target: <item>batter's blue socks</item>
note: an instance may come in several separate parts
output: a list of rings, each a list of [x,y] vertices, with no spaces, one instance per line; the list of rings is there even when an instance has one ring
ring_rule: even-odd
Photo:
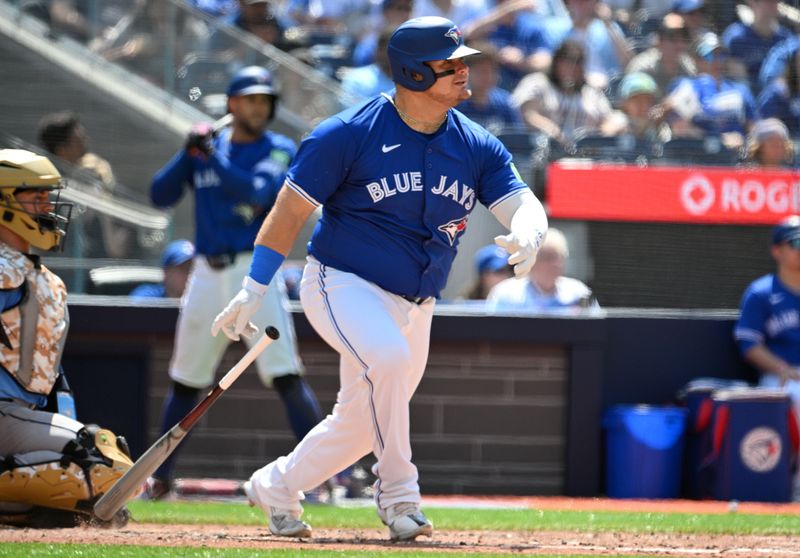
[[[173,382],[164,404],[162,414],[161,433],[165,433],[181,420],[194,408],[198,401],[200,390],[183,385],[176,382]],[[177,448],[171,455],[157,470],[152,476],[167,482],[171,481],[173,467],[177,452]]]
[[[284,403],[291,428],[298,440],[302,440],[308,432],[322,420],[323,415],[315,394],[305,380],[300,376],[292,374],[273,378],[273,386],[278,393]]]

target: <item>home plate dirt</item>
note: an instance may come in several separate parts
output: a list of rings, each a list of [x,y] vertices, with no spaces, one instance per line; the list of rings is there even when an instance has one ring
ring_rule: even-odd
[[[378,551],[389,549],[427,551],[434,553],[504,553],[528,555],[554,554],[568,556],[573,554],[651,556],[672,556],[779,557],[800,556],[800,548],[792,537],[762,536],[711,536],[707,535],[547,532],[519,532],[437,531],[432,539],[421,538],[412,543],[390,543],[384,530],[316,530],[312,539],[288,539],[271,536],[266,528],[243,527],[239,526],[130,524],[123,529],[113,530],[90,528],[37,530],[29,529],[0,529],[0,542],[25,542],[154,546],[182,547],[275,549],[279,548]]]
[[[203,525],[164,525],[132,523],[118,530],[93,528],[59,529],[25,529],[0,527],[0,542],[22,542],[167,546],[217,548],[362,550],[376,552],[389,549],[424,551],[435,554],[504,553],[519,555],[608,555],[698,557],[710,556],[775,558],[800,556],[800,546],[796,537],[785,536],[685,534],[665,533],[599,533],[536,531],[535,525],[525,532],[473,531],[435,531],[433,539],[422,538],[408,543],[388,542],[386,529],[315,529],[313,537],[308,539],[288,539],[271,536],[266,527]],[[506,507],[540,509],[704,513],[730,513],[728,502],[674,500],[650,501],[547,497],[518,498],[508,497],[447,497],[424,497],[423,506]],[[742,502],[737,509],[738,513],[800,514],[800,504],[760,504]]]

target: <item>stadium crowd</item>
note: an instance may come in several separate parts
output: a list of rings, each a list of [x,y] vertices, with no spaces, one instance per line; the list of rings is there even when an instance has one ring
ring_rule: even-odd
[[[206,18],[187,18],[188,12],[178,11],[169,16],[167,2],[108,0],[98,4],[68,0],[29,0],[27,9],[48,20],[53,30],[87,43],[94,51],[163,85],[164,44],[173,38],[173,64],[187,80],[202,86],[203,79],[221,71],[227,77],[247,63],[221,28],[235,27],[308,63],[337,80],[352,95],[365,98],[393,87],[382,50],[389,32],[408,17],[438,14],[457,22],[468,42],[478,43],[484,55],[471,60],[474,96],[458,108],[499,136],[514,129],[543,134],[556,148],[574,152],[586,138],[629,136],[637,140],[629,144],[636,154],[652,155],[651,143],[682,139],[714,138],[712,150],[735,151],[734,161],[745,159],[748,133],[757,120],[774,116],[784,122],[792,137],[800,133],[800,80],[798,76],[798,13],[774,0],[747,0],[743,3],[697,0],[653,1],[639,0],[453,0],[186,0],[186,4]]]

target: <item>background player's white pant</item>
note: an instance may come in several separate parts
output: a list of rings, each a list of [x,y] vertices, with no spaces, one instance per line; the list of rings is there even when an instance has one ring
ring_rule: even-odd
[[[194,258],[194,266],[182,298],[169,374],[173,380],[192,388],[204,388],[213,384],[214,374],[230,340],[224,335],[211,336],[210,331],[213,320],[218,313],[240,290],[242,277],[248,275],[252,254],[238,253],[235,264],[221,270],[212,269],[202,255]],[[269,386],[273,377],[302,373],[303,365],[297,352],[296,339],[293,323],[286,307],[288,299],[282,276],[278,273],[272,281],[259,309],[252,319],[259,328],[274,325],[279,331],[280,337],[262,352],[256,361],[257,370],[262,381]],[[250,346],[255,340],[245,342]]]
[[[414,304],[352,274],[332,269],[309,257],[301,285],[301,301],[309,321],[323,339],[340,354],[340,388],[333,412],[306,435],[293,452],[256,471],[251,477],[252,487],[261,505],[296,510],[301,509],[302,491],[315,487],[372,451],[378,460],[372,471],[379,479],[376,486],[379,504],[382,509],[398,502],[420,502],[417,470],[411,461],[409,414],[409,402],[421,379],[427,362],[431,321],[435,300],[431,299],[421,305]]]

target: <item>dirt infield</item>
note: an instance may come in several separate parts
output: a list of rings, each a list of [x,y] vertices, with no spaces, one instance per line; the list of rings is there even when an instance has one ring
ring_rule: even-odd
[[[730,536],[554,532],[483,532],[471,531],[445,532],[437,531],[432,539],[420,539],[412,543],[392,543],[387,541],[385,530],[315,530],[313,538],[292,540],[271,536],[266,528],[234,526],[216,526],[131,524],[123,529],[111,530],[88,528],[39,530],[27,529],[0,529],[0,542],[23,542],[93,544],[218,548],[250,548],[264,550],[282,548],[373,551],[410,549],[435,553],[508,553],[527,555],[559,555],[590,554],[594,555],[671,556],[781,557],[800,556],[800,550],[795,539],[788,537],[764,536]]]
[[[138,524],[134,522],[122,529],[114,530],[90,528],[35,530],[30,529],[0,528],[0,542],[21,542],[134,545],[222,548],[253,548],[264,550],[280,548],[377,551],[389,549],[465,554],[478,552],[532,555],[561,555],[588,554],[595,555],[666,556],[787,557],[800,555],[797,538],[776,536],[642,533],[595,533],[535,531],[524,532],[436,531],[432,539],[421,539],[413,543],[390,543],[384,530],[366,530],[316,529],[313,538],[294,540],[271,536],[265,527]],[[459,498],[440,497],[425,499],[431,505],[494,506],[504,502],[511,507],[528,507],[543,509],[666,512],[729,513],[727,502],[661,501],[637,501],[553,498]],[[743,513],[800,514],[800,504],[778,505],[743,503],[737,509]]]

